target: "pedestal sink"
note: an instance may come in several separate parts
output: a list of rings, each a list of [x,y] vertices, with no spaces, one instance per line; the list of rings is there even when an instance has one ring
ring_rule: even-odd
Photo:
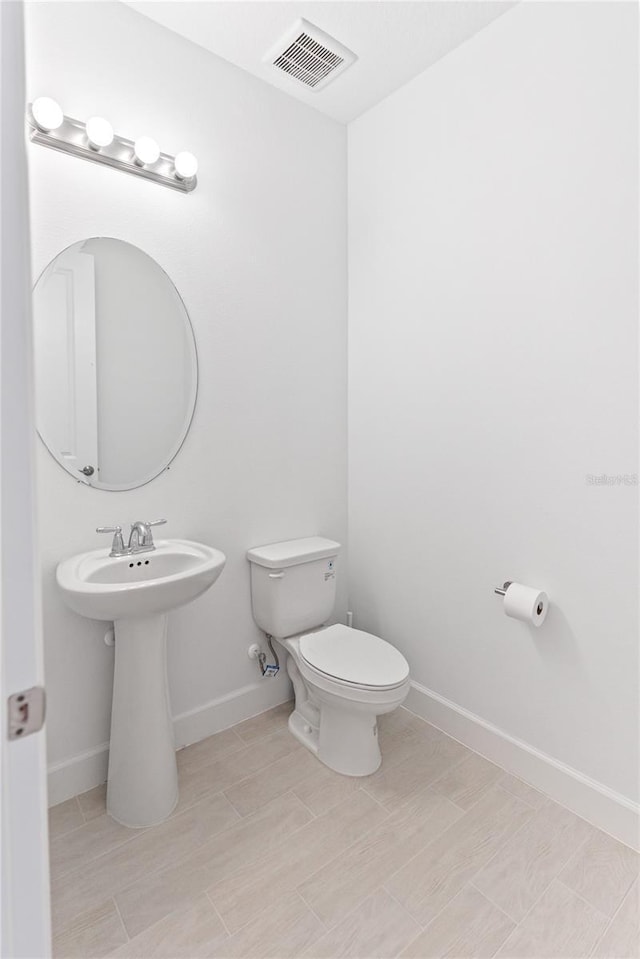
[[[114,819],[128,827],[144,827],[160,822],[171,813],[178,799],[178,784],[172,723],[169,706],[166,663],[167,612],[191,601],[208,589],[220,575],[225,563],[225,555],[220,551],[196,542],[174,539],[156,542],[154,550],[111,558],[106,548],[78,555],[60,563],[57,569],[57,581],[67,605],[82,616],[114,622],[116,645],[107,798],[107,810]]]

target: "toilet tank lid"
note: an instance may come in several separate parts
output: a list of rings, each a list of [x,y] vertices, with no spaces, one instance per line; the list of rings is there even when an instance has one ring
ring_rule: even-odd
[[[249,561],[261,566],[274,569],[280,569],[338,555],[341,548],[340,543],[321,537],[310,537],[251,548],[246,554]]]

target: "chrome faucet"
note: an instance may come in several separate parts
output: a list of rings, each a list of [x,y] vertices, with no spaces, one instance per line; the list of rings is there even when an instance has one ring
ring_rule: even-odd
[[[134,522],[131,527],[127,551],[131,554],[142,552],[151,551],[155,549],[151,527],[166,524],[166,518],[148,522],[138,521]]]
[[[112,527],[97,527],[96,533],[114,533],[110,557],[118,557],[155,550],[151,527],[167,523],[166,518],[148,522],[137,521],[132,524],[127,548],[125,548],[122,533],[122,527],[118,526]]]

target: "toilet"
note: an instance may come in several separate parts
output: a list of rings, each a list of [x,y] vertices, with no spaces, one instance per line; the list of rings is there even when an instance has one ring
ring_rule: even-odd
[[[337,568],[340,543],[320,537],[309,537],[250,549],[252,610],[257,625],[271,638],[276,639],[287,653],[287,670],[294,687],[295,707],[289,719],[290,732],[332,770],[347,776],[366,776],[376,772],[382,761],[377,732],[377,717],[400,706],[409,692],[409,667],[403,655],[390,644],[377,636],[345,625],[323,625],[330,617],[335,603]]]

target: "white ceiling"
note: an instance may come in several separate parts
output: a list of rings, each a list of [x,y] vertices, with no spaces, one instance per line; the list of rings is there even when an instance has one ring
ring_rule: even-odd
[[[275,2],[268,0],[141,0],[124,0],[130,6],[146,16],[339,121],[347,123],[394,91],[476,33],[515,4],[505,0],[380,0],[290,0]],[[303,17],[330,34],[357,54],[358,61],[323,90],[313,91],[264,62],[262,58],[299,17]]]

